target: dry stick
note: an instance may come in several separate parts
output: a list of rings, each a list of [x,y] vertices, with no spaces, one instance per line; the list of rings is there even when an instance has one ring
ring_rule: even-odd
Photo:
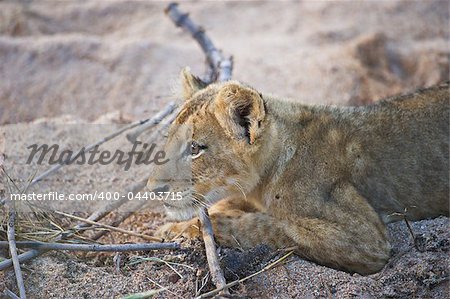
[[[389,215],[390,216],[398,216],[402,217],[412,238],[414,246],[418,251],[422,251],[421,247],[420,249],[419,247],[416,235],[415,235],[413,230],[406,216],[407,212],[408,212],[408,208],[405,208],[403,213],[395,212]]]
[[[203,28],[197,25],[190,19],[188,14],[179,11],[177,3],[172,3],[166,8],[165,12],[175,24],[178,27],[183,28],[188,31],[201,47],[206,56],[214,75],[207,83],[211,83],[214,81],[223,81],[230,80],[232,71],[233,63],[231,57],[225,58],[221,52],[214,45],[210,38],[206,34]]]
[[[46,252],[47,251],[41,251],[33,249],[33,250],[28,251],[18,255],[18,261],[21,263],[27,262],[28,261]],[[8,259],[1,262],[0,263],[0,271],[2,271],[13,266],[13,262],[12,259]]]
[[[54,213],[73,219],[83,222],[85,222],[91,225],[94,225],[105,228],[122,233],[142,238],[146,240],[151,241],[161,242],[164,240],[163,239],[151,236],[138,233],[126,230],[116,227],[89,220],[84,218],[58,211],[53,211]]]
[[[135,143],[140,135],[147,130],[148,130],[157,124],[159,124],[166,116],[170,114],[174,111],[176,107],[175,103],[171,102],[161,111],[156,115],[153,117],[154,121],[144,124],[138,128],[133,132],[130,133],[126,135],[127,139],[132,143]]]
[[[202,233],[205,246],[208,264],[210,270],[213,283],[219,288],[226,286],[226,282],[223,271],[220,266],[216,250],[212,226],[208,213],[207,209],[203,209],[199,214],[199,218],[202,224]]]
[[[123,248],[129,247],[131,251],[146,250],[169,249],[178,249],[180,244],[174,243],[142,243],[143,248],[139,247],[142,244],[133,244],[113,245],[95,245],[96,247],[101,249],[106,248],[105,246],[113,246],[111,250],[88,250],[91,251],[125,251]],[[38,242],[35,243],[39,243],[38,249],[33,249],[17,256],[20,263],[23,263],[32,259],[50,250],[73,250],[71,249],[65,249],[67,244],[74,250],[79,249],[79,245],[85,245],[85,244],[73,244],[51,243],[43,243],[43,245]],[[12,259],[8,259],[0,262],[0,271],[10,268],[13,264]],[[34,247],[32,246],[23,246],[21,241],[17,242],[18,247]],[[0,247],[3,247],[2,243],[5,241],[0,241]],[[54,245],[45,245],[47,244],[56,244]],[[166,248],[167,244],[170,248]],[[87,244],[89,247],[92,244]],[[168,245],[169,244],[175,244],[177,245]],[[98,247],[99,246],[103,246],[104,247]]]
[[[135,212],[134,208],[133,210],[129,210],[119,214],[119,215],[118,219],[114,220],[110,225],[112,227],[116,227],[135,213]],[[101,231],[100,231],[93,236],[90,238],[95,241],[99,239],[109,232],[105,230]],[[141,201],[135,208],[138,209],[145,205],[146,203],[145,201]],[[162,238],[160,242],[164,241],[162,240]]]
[[[406,215],[404,215],[404,220],[410,233],[413,240],[414,247],[420,252],[423,252],[423,249],[419,246],[417,237],[416,236],[414,233],[412,228],[407,218],[406,219]]]
[[[14,204],[13,202],[5,206],[9,217],[8,221],[7,228],[8,243],[11,257],[14,268],[16,279],[17,285],[19,290],[20,298],[22,299],[26,299],[26,294],[22,275],[20,265],[18,258],[16,243],[15,238],[15,213]]]
[[[197,299],[207,298],[210,297],[214,296],[218,294],[223,290],[227,288],[230,288],[243,282],[260,274],[274,267],[283,261],[288,257],[293,254],[293,251],[290,251],[290,252],[283,256],[279,259],[266,266],[262,269],[248,276],[238,280],[236,280],[225,285],[224,287],[218,288],[209,292],[203,294],[196,298]]]
[[[203,28],[197,25],[190,19],[188,14],[180,12],[177,3],[171,3],[165,10],[166,14],[170,17],[177,27],[181,27],[188,31],[191,35],[199,44],[207,58],[211,71],[212,75],[208,83],[212,83],[214,81],[223,81],[230,80],[233,66],[232,59],[231,57],[225,58],[220,51],[216,48],[211,40],[206,34]],[[199,216],[202,226],[202,231],[209,268],[211,273],[212,279],[217,288],[221,289],[221,294],[228,294],[227,286],[223,271],[220,266],[215,244],[212,226],[206,207],[200,211]]]
[[[15,208],[15,202],[11,202],[6,205],[6,214],[8,215],[7,232],[8,245],[11,257],[11,260],[14,268],[17,285],[19,290],[19,294],[21,299],[26,299],[26,293],[20,266],[20,262],[18,257],[16,244],[15,237],[15,219],[16,215]],[[18,186],[15,183],[7,173],[2,164],[1,169],[3,173],[7,176],[8,180],[14,185],[17,190],[19,190]],[[12,297],[17,296],[11,292],[10,296]],[[29,185],[25,186],[25,191],[28,189]]]
[[[147,129],[161,122],[165,117],[173,112],[175,108],[175,103],[169,103],[162,111],[155,116],[144,120],[140,120],[130,124],[92,144],[79,150],[79,152],[75,155],[68,161],[66,163],[58,164],[52,167],[35,178],[30,182],[29,187],[33,186],[45,178],[58,170],[68,164],[69,164],[79,158],[80,155],[91,150],[100,145],[120,135],[124,132],[147,123],[146,128]],[[0,206],[6,202],[6,197],[0,201]]]
[[[132,215],[134,214],[135,210],[140,208],[147,203],[144,201],[140,201],[138,205],[134,209],[126,211],[122,213],[119,213],[119,215],[118,219],[114,220],[109,226],[112,227],[116,227],[121,223],[127,219]],[[109,232],[105,230],[101,231],[100,231],[90,238],[95,241],[99,239],[103,236]],[[161,241],[159,242],[162,242],[162,238]]]
[[[18,241],[16,243],[17,247],[22,248],[32,248],[42,250],[57,250],[80,251],[94,251],[113,252],[136,251],[148,251],[152,250],[173,249],[179,249],[180,245],[177,243],[146,243],[124,244],[109,244],[105,245],[93,244],[84,244],[62,243],[51,243],[32,241]],[[8,247],[8,242],[4,241],[0,241],[0,247]]]
[[[20,299],[17,295],[7,288],[5,288],[4,292],[5,296],[8,296],[9,298],[16,299]]]
[[[169,127],[177,117],[180,110],[180,108],[177,108],[174,112],[173,114],[166,118],[162,124],[161,124],[159,129],[152,133],[145,141],[148,143],[152,142],[162,135],[162,133],[167,132],[167,131]]]

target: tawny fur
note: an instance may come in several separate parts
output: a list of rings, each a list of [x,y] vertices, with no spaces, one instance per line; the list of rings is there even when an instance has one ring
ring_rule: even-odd
[[[186,71],[182,74],[186,100],[170,132],[166,149],[170,156],[179,153],[179,138],[175,138],[181,125],[190,126],[189,139],[207,147],[198,157],[189,161],[192,172],[192,184],[165,182],[165,188],[174,191],[182,191],[185,197],[178,203],[172,203],[168,210],[176,219],[193,217],[199,205],[216,203],[211,207],[210,212],[217,240],[222,245],[246,248],[265,243],[275,248],[297,246],[296,254],[320,264],[362,274],[369,274],[381,270],[389,258],[390,249],[385,224],[403,219],[415,220],[449,214],[449,83],[386,100],[364,107],[341,107],[309,106],[281,100],[269,95],[263,95],[246,85],[233,81],[206,86]],[[159,229],[159,235],[167,238],[182,234],[187,237],[199,237],[198,218],[189,221],[167,224]],[[175,172],[176,165],[170,163],[162,168],[149,180],[148,187],[152,189],[161,185],[159,178],[168,177]]]

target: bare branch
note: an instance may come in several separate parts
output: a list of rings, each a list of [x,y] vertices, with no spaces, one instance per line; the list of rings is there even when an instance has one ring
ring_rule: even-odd
[[[50,250],[59,250],[82,251],[108,251],[112,252],[127,251],[142,251],[166,249],[179,249],[180,245],[176,243],[149,243],[109,245],[85,244],[75,244],[53,243],[48,243],[30,241],[16,242],[18,247],[31,248],[35,248],[17,256],[20,263],[26,262]],[[8,259],[0,262],[0,272],[14,265],[12,259]],[[0,241],[0,247],[4,247],[7,243],[4,241]]]
[[[224,277],[224,274],[220,266],[217,254],[214,238],[212,226],[208,213],[207,209],[202,209],[199,214],[199,218],[202,225],[202,231],[206,252],[208,264],[210,270],[213,283],[215,284],[217,288],[221,288],[226,294],[226,281]]]
[[[175,103],[171,102],[159,112],[146,123],[139,127],[133,132],[127,134],[126,136],[128,140],[132,143],[136,142],[138,137],[145,131],[155,126],[155,125],[160,123],[163,119],[169,115],[174,111],[176,107]]]
[[[7,296],[12,299],[20,299],[17,295],[7,288],[5,288],[4,292],[5,296]]]
[[[32,248],[40,250],[56,250],[79,251],[94,251],[113,252],[136,251],[148,251],[152,250],[173,249],[179,249],[180,245],[177,243],[147,243],[125,244],[108,244],[104,245],[96,244],[84,244],[62,243],[51,243],[32,241],[18,241],[16,243],[17,247],[22,248]],[[8,242],[4,241],[0,241],[0,247],[8,247]]]
[[[18,257],[16,244],[15,237],[15,214],[14,203],[12,202],[6,206],[6,208],[9,219],[8,218],[7,230],[8,242],[11,258],[14,268],[16,279],[17,285],[19,290],[20,298],[22,299],[26,299],[26,293],[23,280],[20,264]]]
[[[21,264],[22,263],[26,262],[44,253],[46,251],[33,250],[35,249],[33,249],[18,255],[18,260]],[[13,266],[13,262],[12,259],[6,259],[8,260],[1,261],[0,264],[0,271],[2,271]]]
[[[164,241],[160,238],[155,237],[138,233],[130,231],[125,230],[120,228],[97,222],[93,221],[80,217],[69,214],[59,211],[54,211],[54,213],[73,219],[80,221],[85,222],[91,225],[94,225],[105,228],[125,234],[134,236],[142,238],[146,240],[151,241],[161,242]]]
[[[188,13],[182,13],[178,8],[178,3],[171,3],[165,10],[166,13],[175,24],[176,26],[184,29],[190,33],[200,46],[207,58],[208,63],[212,70],[211,74],[206,83],[211,83],[215,81],[223,81],[230,80],[233,66],[232,57],[225,57],[214,45],[211,39],[206,35],[205,31],[202,27],[195,24],[189,17]]]

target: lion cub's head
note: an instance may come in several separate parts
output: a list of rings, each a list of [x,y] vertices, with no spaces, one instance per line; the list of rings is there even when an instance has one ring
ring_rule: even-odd
[[[169,216],[176,219],[184,219],[191,218],[199,207],[209,205],[226,196],[236,194],[242,195],[252,190],[260,180],[259,153],[264,150],[262,145],[263,133],[266,123],[266,116],[265,105],[261,94],[249,87],[235,81],[207,85],[184,69],[182,75],[185,102],[170,129],[165,149],[167,157],[170,161],[166,164],[158,167],[149,180],[147,186],[151,190],[177,193],[181,200],[168,200],[164,201]]]

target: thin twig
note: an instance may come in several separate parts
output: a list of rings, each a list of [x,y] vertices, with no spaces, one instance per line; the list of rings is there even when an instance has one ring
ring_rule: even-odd
[[[6,208],[9,219],[8,218],[7,230],[8,242],[10,253],[14,268],[16,279],[17,285],[19,290],[20,298],[22,299],[26,299],[26,295],[20,264],[18,257],[16,244],[15,237],[15,214],[14,203],[12,202],[6,206]]]
[[[175,103],[171,102],[153,117],[152,117],[150,121],[137,128],[134,132],[128,133],[126,136],[128,140],[132,143],[136,142],[139,136],[145,131],[155,126],[155,125],[160,123],[166,116],[172,114],[176,107]]]
[[[136,251],[148,251],[152,250],[173,249],[179,249],[180,245],[177,243],[146,243],[124,244],[109,244],[105,245],[95,244],[84,244],[62,243],[51,243],[32,241],[18,241],[16,243],[17,247],[22,248],[32,248],[40,250],[56,250],[79,251],[94,251],[113,252]],[[8,242],[4,241],[0,241],[0,247],[8,247]]]
[[[115,220],[108,226],[112,227],[116,227],[135,213],[135,212],[134,208],[133,210],[128,210],[122,213],[119,213],[119,217]],[[91,239],[95,241],[99,239],[109,232],[106,230],[102,230],[93,235]],[[145,202],[141,201],[139,203],[140,207],[141,206],[145,205]],[[159,242],[161,242],[163,241],[161,238]]]
[[[419,245],[418,242],[417,236],[415,234],[407,218],[407,216],[408,208],[405,208],[403,213],[395,212],[389,215],[390,216],[399,216],[403,219],[412,238],[414,247],[419,251],[423,251],[422,250]],[[414,205],[413,207],[415,207]]]
[[[38,249],[33,249],[19,255],[18,254],[18,259],[20,263],[23,263],[35,258],[36,257],[48,251],[42,247],[39,247],[39,251]],[[8,260],[1,261],[0,264],[0,271],[2,271],[9,268],[14,265],[13,264],[12,259],[6,259]],[[163,245],[168,243],[152,243],[147,245],[152,246],[157,246],[162,244],[162,247]],[[135,245],[133,244],[125,244],[128,245]],[[72,244],[75,245],[79,245],[77,244]],[[171,248],[166,248],[169,249],[173,249]],[[59,244],[61,243],[57,243],[55,244]]]
[[[21,263],[27,262],[28,261],[46,252],[47,251],[42,251],[33,249],[18,255],[18,261]],[[13,266],[13,262],[12,259],[8,259],[0,262],[0,271],[2,271]]]
[[[5,296],[7,296],[12,299],[20,299],[16,294],[7,288],[5,288],[4,292]]]
[[[161,124],[159,128],[150,135],[149,136],[149,137],[143,140],[143,141],[147,143],[151,143],[153,142],[163,134],[167,132],[168,129],[173,122],[176,118],[178,115],[179,110],[180,112],[180,108],[177,108],[174,112],[174,113],[167,117]]]
[[[52,211],[55,213],[69,218],[88,223],[89,224],[94,225],[105,228],[125,234],[134,236],[142,238],[146,240],[151,241],[161,242],[164,240],[163,239],[156,237],[151,236],[138,233],[126,230],[116,227],[89,220],[81,217],[76,216],[59,211]]]
[[[208,264],[211,274],[212,280],[216,287],[222,289],[223,293],[227,293],[226,286],[226,279],[225,281],[223,270],[221,269],[217,253],[213,232],[212,225],[206,208],[203,208],[199,214],[199,218],[202,225],[202,232],[207,258]]]
[[[26,293],[21,270],[19,257],[17,251],[16,243],[15,238],[15,219],[16,215],[15,206],[15,202],[11,202],[6,205],[6,213],[8,216],[7,231],[8,245],[10,253],[12,265],[13,265],[17,284],[19,290],[19,294],[21,299],[26,299]],[[25,192],[27,191],[34,176],[30,179],[24,189],[20,190],[8,174],[3,165],[1,165],[1,170],[7,177],[12,184],[13,184],[17,191]],[[11,292],[11,296],[16,294]]]
[[[414,233],[412,227],[409,222],[405,214],[404,219],[404,220],[411,236],[413,240],[414,247],[420,252],[422,252],[424,251],[422,247],[421,249],[418,243],[418,238]]]
[[[178,3],[170,3],[164,12],[167,14],[177,27],[180,27],[188,31],[201,47],[207,58],[207,60],[212,70],[211,75],[207,83],[211,83],[215,81],[225,81],[231,79],[231,75],[233,66],[232,57],[224,57],[222,53],[214,45],[211,39],[206,34],[204,29],[193,22],[187,13],[182,13],[178,8]]]
[[[262,269],[248,276],[238,280],[236,280],[227,284],[223,287],[222,288],[218,288],[209,292],[203,294],[198,297],[197,298],[197,299],[201,299],[210,297],[214,296],[218,294],[223,290],[227,288],[230,288],[241,283],[262,273],[269,270],[277,265],[283,261],[288,257],[293,254],[294,251],[290,251],[290,252],[283,256],[277,260],[266,266]]]

